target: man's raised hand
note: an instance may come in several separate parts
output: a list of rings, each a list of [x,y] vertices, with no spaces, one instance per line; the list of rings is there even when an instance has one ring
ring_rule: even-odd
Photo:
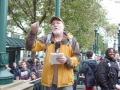
[[[34,22],[36,23],[31,24],[31,29],[32,33],[36,34],[39,28],[39,22]]]

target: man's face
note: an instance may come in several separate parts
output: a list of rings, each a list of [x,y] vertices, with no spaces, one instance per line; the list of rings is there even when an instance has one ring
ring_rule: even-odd
[[[38,66],[41,64],[38,62],[35,64]]]
[[[24,69],[25,70],[27,66],[25,62],[22,62],[21,65],[22,69]]]
[[[52,31],[55,35],[59,35],[59,34],[63,33],[64,29],[64,25],[63,22],[59,21],[61,20],[55,19],[54,19],[51,24]]]
[[[13,63],[13,67],[16,67],[17,66],[16,63]]]

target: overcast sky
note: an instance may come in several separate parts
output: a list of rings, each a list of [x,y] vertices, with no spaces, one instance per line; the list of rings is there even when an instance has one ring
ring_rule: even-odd
[[[120,24],[120,0],[103,0],[102,4],[104,8],[105,7],[107,9],[108,13],[108,17],[110,20],[109,19],[110,23],[114,23],[118,25],[119,22]]]

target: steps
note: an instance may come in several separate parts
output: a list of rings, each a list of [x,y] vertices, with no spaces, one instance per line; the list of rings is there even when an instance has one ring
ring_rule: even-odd
[[[22,83],[24,82],[20,80],[15,80],[13,83],[5,85],[0,85],[0,90],[33,90],[33,84],[26,83]]]

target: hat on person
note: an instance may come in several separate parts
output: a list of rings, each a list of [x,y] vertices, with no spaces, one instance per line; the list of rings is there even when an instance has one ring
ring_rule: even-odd
[[[36,63],[40,63],[40,60],[37,60]]]
[[[64,24],[63,20],[61,18],[57,17],[55,17],[55,16],[51,18],[50,21],[50,25],[52,23],[54,19],[58,19],[59,20]]]
[[[35,72],[31,72],[30,75],[31,76],[32,75],[36,75]]]

